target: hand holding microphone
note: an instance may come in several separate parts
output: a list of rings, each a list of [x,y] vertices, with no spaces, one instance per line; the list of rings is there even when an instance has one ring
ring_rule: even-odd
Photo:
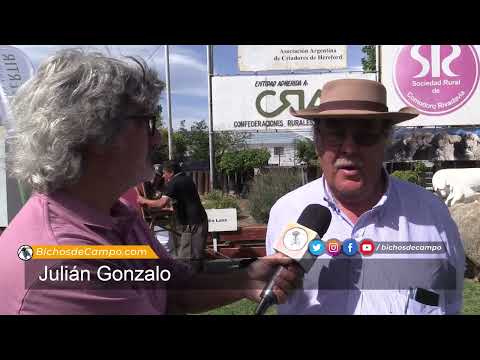
[[[275,255],[263,257],[252,263],[245,269],[248,275],[249,283],[247,287],[247,298],[256,302],[261,302],[264,291],[260,291],[273,279],[271,290],[278,302],[283,304],[287,299],[289,294],[296,288],[298,288],[302,281],[303,271],[295,262],[294,260],[281,253],[273,254]]]
[[[296,224],[289,224],[277,240],[273,247],[278,253],[270,257],[266,257],[262,259],[264,261],[270,259],[278,260],[275,265],[277,268],[261,295],[261,299],[255,313],[257,315],[262,315],[271,305],[284,302],[289,292],[293,290],[291,284],[294,283],[291,277],[296,276],[298,280],[301,274],[308,272],[312,266],[315,258],[308,252],[308,243],[315,238],[321,238],[327,231],[331,221],[331,213],[327,208],[318,204],[309,204],[303,211]],[[270,265],[266,262],[265,266]]]

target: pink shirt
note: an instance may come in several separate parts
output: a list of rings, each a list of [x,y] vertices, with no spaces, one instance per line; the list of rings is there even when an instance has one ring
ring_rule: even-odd
[[[0,314],[166,314],[167,296],[167,288],[145,289],[124,288],[100,289],[79,288],[69,289],[34,289],[31,283],[25,283],[25,271],[26,263],[17,257],[17,251],[21,245],[150,245],[163,262],[168,261],[173,269],[171,278],[181,282],[192,275],[187,267],[173,260],[153,236],[143,220],[135,210],[119,201],[113,206],[110,217],[62,192],[58,191],[49,195],[34,193],[0,237]]]
[[[138,210],[140,209],[140,207],[137,200],[138,199],[138,195],[136,190],[135,188],[131,188],[121,196],[122,199],[126,201],[129,205]]]

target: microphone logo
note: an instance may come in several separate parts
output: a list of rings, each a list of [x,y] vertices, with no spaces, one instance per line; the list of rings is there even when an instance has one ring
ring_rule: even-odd
[[[298,236],[300,233],[299,231],[293,231],[292,234],[294,238],[293,243],[294,241],[294,245],[295,244],[299,243],[297,242]]]
[[[307,232],[303,229],[299,228],[293,228],[286,232],[286,233],[283,240],[284,245],[287,249],[292,251],[296,251],[300,250],[304,248],[308,241],[308,236]]]

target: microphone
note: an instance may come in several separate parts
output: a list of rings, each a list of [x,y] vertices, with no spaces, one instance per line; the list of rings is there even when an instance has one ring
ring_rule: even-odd
[[[314,256],[308,252],[308,243],[315,238],[321,238],[329,228],[332,216],[329,209],[319,204],[310,204],[302,212],[296,223],[290,223],[280,235],[273,247],[277,252],[280,252],[295,260],[306,274],[314,264]],[[282,266],[278,266],[270,281],[263,290],[261,296],[262,298],[255,311],[255,315],[263,315],[269,307],[277,302],[277,298],[273,292],[273,288],[275,281],[282,269]]]

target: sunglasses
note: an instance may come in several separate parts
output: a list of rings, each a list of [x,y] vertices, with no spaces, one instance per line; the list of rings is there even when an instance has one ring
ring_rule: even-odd
[[[386,135],[386,130],[376,131],[365,130],[361,129],[363,130],[350,131],[353,140],[357,145],[362,146],[372,146],[378,144]],[[343,128],[328,129],[328,128],[320,130],[317,126],[316,130],[320,135],[325,144],[332,147],[337,147],[343,144],[347,136],[347,129]]]
[[[152,137],[156,134],[155,133],[157,126],[157,122],[160,116],[161,110],[162,110],[161,106],[157,106],[157,112],[149,114],[136,115],[130,116],[129,117],[133,119],[143,120],[146,121],[149,135]]]

